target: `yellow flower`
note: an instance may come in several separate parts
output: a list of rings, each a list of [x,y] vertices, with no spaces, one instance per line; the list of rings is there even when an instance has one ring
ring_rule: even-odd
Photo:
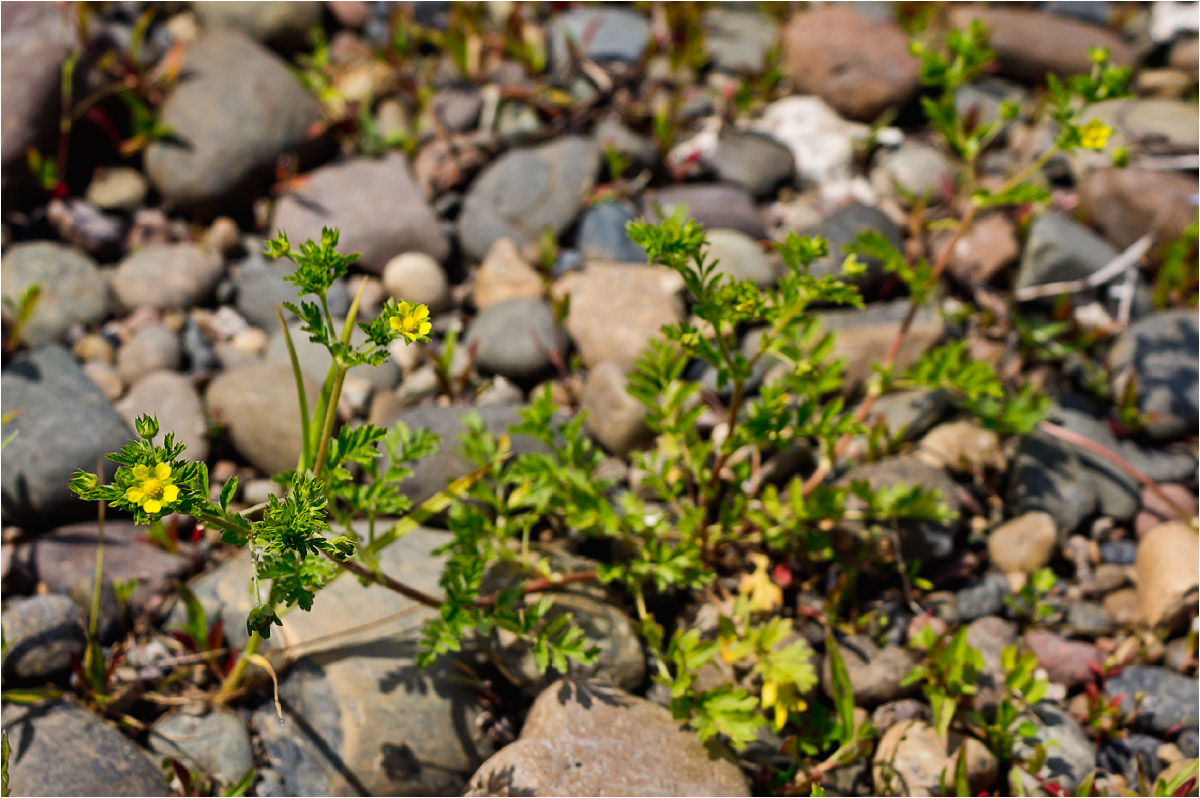
[[[1080,129],[1080,142],[1082,147],[1092,150],[1102,150],[1106,145],[1113,130],[1099,120],[1093,119]]]
[[[171,467],[165,463],[157,463],[152,470],[142,463],[132,467],[132,474],[139,484],[129,487],[125,493],[125,499],[139,506],[147,513],[152,515],[161,512],[165,506],[177,502],[179,495],[179,489],[172,481]]]
[[[406,302],[400,302],[389,321],[390,327],[399,333],[406,343],[411,343],[429,334],[432,326],[429,320],[429,311],[426,305]]]

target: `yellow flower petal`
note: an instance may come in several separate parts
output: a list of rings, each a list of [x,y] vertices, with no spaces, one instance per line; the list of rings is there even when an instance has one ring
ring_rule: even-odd
[[[142,501],[146,497],[144,492],[140,487],[132,486],[125,492],[125,498],[129,501],[136,504]]]
[[[389,326],[394,330],[401,331],[403,328],[403,320],[398,316],[394,316],[389,319]]]
[[[173,484],[164,486],[162,499],[165,504],[171,504],[178,500],[179,492],[179,487]]]
[[[423,336],[429,334],[431,330],[432,326],[430,322],[426,321],[422,322],[419,328],[419,334]]]
[[[146,480],[150,475],[148,467],[143,464],[138,464],[132,467],[132,473],[135,478],[139,480]]]
[[[168,464],[160,462],[156,464],[154,473],[156,478],[161,481],[169,478],[171,474],[171,469]]]
[[[159,500],[153,499],[148,499],[143,506],[144,511],[149,514],[154,514],[160,512],[162,509],[162,504]]]

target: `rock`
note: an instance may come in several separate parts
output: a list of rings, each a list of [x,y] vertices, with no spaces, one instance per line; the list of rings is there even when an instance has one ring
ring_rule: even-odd
[[[546,689],[532,705],[520,738],[487,761],[470,780],[466,794],[472,796],[532,794],[557,795],[749,795],[749,785],[732,757],[717,744],[704,745],[691,729],[681,728],[668,710],[646,700],[595,682],[560,681]]]
[[[717,261],[716,270],[734,280],[751,280],[759,287],[768,288],[774,285],[778,276],[769,259],[757,242],[739,231],[730,229],[716,229],[707,231],[708,244],[707,251],[709,259]]]
[[[84,199],[76,198],[53,198],[46,207],[45,217],[63,241],[94,257],[107,260],[118,256],[125,248],[126,223],[123,219],[105,213]]]
[[[850,469],[836,484],[846,486],[856,481],[866,481],[874,490],[903,484],[912,487],[918,486],[926,490],[936,489],[940,495],[940,502],[955,513],[961,509],[957,485],[943,470],[932,467],[910,456],[892,456]],[[909,562],[919,559],[924,562],[949,556],[954,547],[955,522],[917,521],[896,524],[902,556]],[[866,505],[856,497],[847,497],[846,508],[848,512],[863,510]],[[859,528],[854,525],[846,523],[846,530]],[[859,545],[865,544],[866,540],[859,540]]]
[[[105,524],[103,564],[105,578],[115,582],[137,582],[129,602],[131,615],[136,617],[155,609],[160,599],[192,568],[190,558],[181,553],[170,553],[145,538],[145,528],[135,526],[132,522],[108,520]],[[47,588],[57,593],[67,593],[82,579],[94,573],[98,535],[98,525],[94,520],[60,527],[38,536],[19,552],[18,558]]]
[[[557,236],[574,221],[600,167],[600,153],[595,143],[588,139],[568,135],[537,147],[510,150],[490,164],[467,190],[458,222],[459,241],[466,255],[476,260],[482,259],[496,240],[508,236],[519,246],[536,243],[547,227]]]
[[[999,614],[1004,609],[1004,597],[1011,592],[1010,583],[1005,575],[994,571],[987,573],[976,583],[957,591],[957,601],[960,618],[967,622],[986,616]]]
[[[1029,757],[1037,744],[1047,745],[1048,756],[1045,765],[1038,775],[1049,781],[1053,781],[1068,792],[1073,792],[1084,778],[1096,767],[1096,748],[1074,719],[1063,710],[1048,702],[1040,702],[1017,720],[1029,719],[1037,728],[1036,734],[1031,738],[1018,737],[1014,746],[1016,756]],[[1029,794],[1038,787],[1036,780],[1023,770],[1018,776],[1025,792]],[[1057,740],[1056,744],[1050,745],[1051,740]]]
[[[1153,626],[1174,626],[1184,619],[1195,606],[1200,580],[1197,564],[1200,559],[1200,539],[1190,525],[1177,521],[1159,524],[1145,535],[1137,549],[1136,569],[1138,593],[1146,620]]]
[[[416,665],[421,623],[437,613],[390,591],[365,586],[344,577],[321,591],[311,612],[289,612],[278,635],[313,652],[300,658],[279,685],[288,721],[281,725],[269,700],[253,711],[252,722],[265,753],[265,763],[281,774],[285,795],[439,795],[460,794],[469,776],[495,748],[484,727],[485,714],[475,686],[461,678],[462,666],[449,656],[424,669]],[[432,551],[450,541],[447,533],[417,528],[381,552],[381,570],[418,590],[436,594],[444,559]],[[240,590],[241,607],[225,607],[227,630],[233,622],[244,625],[249,598],[244,578]],[[315,642],[354,627],[365,627],[352,641]],[[400,624],[382,622],[402,615]]]
[[[1141,610],[1140,599],[1137,592],[1132,588],[1123,588],[1107,594],[1103,600],[1103,607],[1118,625],[1126,629],[1135,629],[1145,624],[1145,620]]]
[[[551,293],[557,302],[567,295],[571,297],[566,327],[584,362],[589,368],[603,362],[612,362],[624,369],[631,369],[644,348],[658,335],[662,326],[680,321],[685,317],[681,294],[684,287],[681,276],[667,267],[593,263],[580,272],[568,273],[555,282]]]
[[[113,583],[107,576],[103,576],[100,585],[100,601],[97,616],[97,638],[102,645],[110,645],[115,642],[124,634],[125,628],[124,611],[118,600]],[[69,596],[81,612],[89,629],[94,592],[95,580],[94,573],[81,575],[71,589]]]
[[[1040,510],[1053,517],[1063,537],[1072,532],[1095,511],[1098,499],[1093,481],[1078,478],[1083,469],[1074,451],[1058,444],[1057,440],[1040,433],[1022,437],[1010,467],[1008,502],[1016,514]]]
[[[611,114],[599,120],[593,131],[594,138],[602,153],[613,150],[628,160],[631,166],[654,169],[658,164],[659,156],[657,148],[648,138],[633,131],[625,125],[618,114]]]
[[[971,285],[990,282],[1015,261],[1021,252],[1015,225],[1004,215],[997,212],[980,217],[959,241],[949,259],[947,268],[951,275],[964,284]],[[949,231],[935,231],[930,238],[931,247],[935,258],[940,258],[954,234]]]
[[[204,34],[188,47],[179,66],[183,77],[161,107],[160,121],[175,132],[174,138],[150,143],[144,154],[145,171],[156,189],[169,201],[184,210],[210,216],[237,207],[248,207],[256,196],[270,185],[279,156],[297,152],[302,167],[324,147],[321,139],[310,139],[310,130],[323,119],[319,100],[305,89],[282,60],[240,32],[221,31]]]
[[[295,468],[301,452],[301,420],[293,372],[290,366],[276,362],[241,367],[224,372],[210,382],[205,393],[205,404],[208,414],[216,421],[227,426],[232,444],[262,474],[273,475],[281,471]],[[315,406],[319,386],[307,378],[305,386],[310,408]]]
[[[468,414],[477,411],[491,435],[505,434],[511,426],[520,423],[520,407],[506,405],[471,408],[460,406],[442,407],[428,405],[408,409],[376,418],[373,422],[388,428],[399,420],[412,429],[429,428],[441,438],[441,445],[437,453],[421,460],[413,475],[401,483],[401,490],[417,505],[444,489],[448,482],[470,473],[476,467],[460,455],[460,436],[465,432],[464,421]],[[515,455],[530,451],[544,451],[545,447],[538,440],[522,435],[513,435],[512,444]]]
[[[393,153],[381,159],[359,157],[322,167],[308,174],[302,187],[280,200],[272,220],[272,229],[283,230],[296,246],[307,239],[320,240],[323,227],[340,229],[339,251],[361,254],[356,266],[379,275],[390,259],[406,253],[423,252],[441,263],[449,254],[449,243],[433,211],[418,186],[403,154]]]
[[[466,87],[449,87],[441,89],[433,96],[430,107],[447,129],[453,132],[468,132],[477,126],[483,104],[482,94],[472,86]]]
[[[238,714],[228,709],[219,709],[199,716],[177,711],[164,715],[151,726],[148,739],[151,749],[160,756],[178,759],[184,764],[214,778],[218,784],[228,787],[233,785],[255,764],[249,732]]]
[[[1071,633],[1089,637],[1096,637],[1109,635],[1115,632],[1118,626],[1114,619],[1101,604],[1089,601],[1074,601],[1068,607],[1065,628]]]
[[[917,720],[891,726],[882,737],[873,757],[874,786],[879,795],[933,796],[942,794],[941,784],[952,784],[960,752],[966,747],[967,778],[973,795],[983,791],[993,784],[999,774],[999,762],[983,744],[973,738],[965,738],[957,732],[950,734],[949,739],[943,739],[934,727],[923,721]]]
[[[1045,669],[1051,681],[1066,685],[1068,689],[1085,685],[1094,681],[1095,675],[1093,668],[1102,665],[1105,658],[1103,653],[1094,645],[1064,638],[1049,630],[1035,628],[1026,632],[1023,639],[1025,644],[1036,657],[1040,666]]]
[[[287,50],[299,49],[306,44],[311,29],[321,23],[324,4],[313,0],[291,0],[287,2],[233,2],[209,5],[201,4],[194,7],[193,12],[201,26],[209,30],[227,30],[240,31],[259,42]]]
[[[1105,741],[1098,750],[1097,766],[1111,773],[1123,776],[1129,784],[1139,784],[1139,778],[1145,778],[1148,783],[1153,783],[1164,767],[1156,754],[1162,742],[1155,737],[1139,734],[1127,734],[1121,737]]]
[[[66,595],[39,595],[9,605],[3,613],[4,642],[3,671],[7,678],[28,681],[49,679],[60,675],[71,667],[72,656],[82,657],[87,644],[86,621],[78,606]]]
[[[486,647],[490,660],[509,680],[530,695],[537,695],[558,678],[565,676],[572,679],[597,679],[625,690],[639,688],[645,679],[645,656],[635,627],[627,614],[617,606],[589,595],[570,592],[557,592],[552,595],[553,605],[547,617],[553,618],[563,614],[571,614],[574,623],[584,632],[587,642],[600,650],[593,665],[583,666],[573,660],[568,661],[568,672],[564,674],[551,667],[542,673],[532,656],[530,644],[520,642],[510,633],[497,629]],[[539,596],[531,595],[530,600],[536,600]]]
[[[869,707],[897,699],[912,692],[912,686],[901,686],[902,682],[917,661],[913,652],[896,645],[887,645],[881,649],[874,644],[869,637],[859,635],[839,639],[838,646],[850,680],[856,705]],[[831,698],[835,695],[830,659],[828,655],[824,660],[821,681],[825,694]]]
[[[487,306],[476,318],[469,328],[463,343],[468,349],[475,347],[476,363],[483,371],[497,373],[516,381],[532,381],[544,376],[554,368],[554,354],[566,363],[566,352],[556,328],[553,312],[549,304],[539,299],[514,299]]]
[[[869,127],[842,118],[820,98],[812,96],[791,96],[772,102],[764,111],[761,118],[751,124],[751,129],[766,133],[782,143],[792,152],[797,179],[802,183],[815,185],[826,199],[840,201],[849,196],[858,196],[866,182],[854,178],[855,168],[854,140],[868,135]]]
[[[1196,431],[1200,408],[1197,384],[1200,380],[1197,352],[1199,337],[1195,312],[1189,308],[1162,312],[1135,322],[1118,339],[1108,356],[1115,395],[1121,396],[1130,379],[1135,379],[1139,411],[1150,416],[1143,431],[1158,440],[1171,440]]]
[[[23,340],[33,346],[62,339],[74,325],[91,326],[103,321],[109,313],[108,289],[101,273],[90,258],[69,247],[56,243],[39,241],[15,244],[5,250],[0,280],[4,298],[17,301],[27,287],[35,283],[41,286],[34,315],[24,328]]]
[[[757,240],[766,238],[766,230],[763,218],[748,192],[737,186],[716,183],[712,184],[691,183],[664,187],[647,191],[643,201],[646,220],[655,223],[661,221],[658,210],[660,206],[663,214],[670,216],[680,206],[685,207],[688,216],[703,225],[706,229],[727,228],[738,230]]]
[[[706,34],[703,40],[705,53],[714,67],[728,72],[758,74],[765,70],[767,55],[777,39],[777,27],[760,12],[750,12],[737,8],[714,7],[705,10],[702,19]]]
[[[640,61],[649,41],[650,29],[648,21],[641,15],[625,8],[608,7],[604,8],[581,8],[555,14],[551,17],[548,55],[551,68],[566,68],[569,64],[567,40],[589,59],[599,62],[612,61],[634,64]]]
[[[200,304],[210,296],[223,275],[224,267],[220,256],[194,244],[181,243],[177,244],[152,244],[120,261],[112,277],[112,290],[123,307],[130,309],[147,306],[160,310],[181,310]]]
[[[291,262],[272,261],[255,252],[251,257],[243,261],[234,273],[233,282],[237,289],[236,310],[248,321],[260,330],[273,331],[280,329],[274,306],[279,305],[285,319],[290,320],[296,317],[282,306],[283,302],[297,302],[297,287],[284,279],[295,271]],[[337,319],[344,318],[351,302],[344,279],[337,279],[326,294],[331,314]]]
[[[541,299],[545,291],[545,285],[542,275],[521,256],[511,239],[501,238],[492,245],[476,273],[473,289],[473,296],[476,307],[481,310],[498,303],[516,299]]]
[[[398,301],[408,301],[427,305],[431,313],[436,314],[448,308],[450,303],[449,281],[441,265],[426,253],[412,252],[399,255],[389,260],[383,271],[383,285],[389,295]]]
[[[138,330],[121,348],[117,354],[117,363],[118,371],[124,382],[132,384],[143,376],[152,372],[163,370],[172,371],[179,368],[181,361],[179,340],[176,334],[159,324],[152,324]]]
[[[1171,48],[1168,58],[1169,67],[1193,73],[1197,72],[1200,55],[1200,39],[1193,36],[1176,42]]]
[[[881,154],[871,174],[871,180],[875,190],[882,195],[895,197],[903,207],[910,207],[918,201],[926,205],[937,204],[946,200],[948,191],[952,192],[956,181],[955,172],[947,158],[935,148],[912,140],[907,140],[895,150]]]
[[[139,170],[131,167],[118,166],[116,167],[99,167],[94,173],[88,185],[86,197],[91,204],[103,210],[130,213],[143,206],[149,189],[148,182]]]
[[[818,277],[830,274],[840,274],[845,257],[844,247],[852,243],[859,234],[868,231],[877,232],[899,250],[903,250],[903,235],[899,227],[877,208],[854,202],[839,207],[813,227],[803,231],[804,235],[824,237],[828,244],[828,255],[813,262],[809,272]],[[857,259],[866,268],[861,276],[846,279],[860,288],[866,298],[870,299],[878,293],[887,279],[882,262],[875,258],[861,257]]]
[[[1179,727],[1195,726],[1197,719],[1198,687],[1196,679],[1162,667],[1141,665],[1124,667],[1117,676],[1109,678],[1106,684],[1106,693],[1111,696],[1122,695],[1121,711],[1136,729],[1162,737]]]
[[[0,54],[0,74],[4,75],[0,88],[0,115],[3,121],[0,151],[3,202],[5,208],[26,206],[44,193],[35,183],[27,162],[27,149],[34,147],[45,153],[53,152],[60,111],[61,65],[75,43],[74,30],[69,20],[58,8],[30,3],[8,5],[3,9]]]
[[[166,371],[158,371],[146,375],[135,383],[126,397],[116,404],[117,411],[132,428],[138,415],[147,414],[157,417],[162,434],[174,432],[177,442],[187,444],[184,458],[196,461],[206,461],[208,452],[207,429],[203,404],[192,379],[186,376]]]
[[[785,70],[797,92],[817,94],[847,118],[872,123],[889,107],[903,106],[915,95],[919,87],[918,62],[908,51],[906,36],[893,22],[874,19],[848,7],[827,7],[794,13],[781,34]]]
[[[1192,219],[1187,212],[1191,197],[1196,191],[1196,182],[1183,174],[1136,168],[1106,167],[1089,172],[1079,183],[1080,207],[1092,223],[1117,247],[1126,248],[1146,233],[1153,234],[1157,242],[1171,241],[1181,236],[1186,226]]]
[[[991,565],[1001,572],[1031,574],[1049,563],[1055,551],[1058,537],[1054,518],[1045,512],[1035,511],[1014,518],[1000,525],[989,534],[987,544]]]
[[[988,469],[1003,470],[1005,463],[1005,458],[999,436],[994,431],[983,428],[968,420],[959,420],[940,424],[932,429],[920,439],[917,455],[927,462],[956,472],[979,473]]]
[[[720,133],[710,159],[718,180],[740,186],[756,197],[764,198],[772,195],[778,186],[791,178],[795,167],[793,157],[788,148],[770,136],[752,131],[744,131],[733,128],[725,128]]]
[[[145,752],[96,714],[69,698],[51,705],[5,706],[4,727],[12,746],[9,763],[9,786],[13,794],[75,796],[101,795],[124,796],[166,796],[172,794],[159,769]]]
[[[644,249],[630,240],[626,231],[626,224],[636,218],[634,211],[625,203],[620,201],[612,201],[593,205],[582,214],[577,235],[577,245],[586,259],[613,262],[646,263],[647,257]]]
[[[1137,60],[1133,49],[1117,35],[1099,26],[1029,10],[1010,8],[984,8],[971,6],[952,9],[950,17],[953,28],[966,28],[972,20],[980,20],[987,29],[990,46],[995,51],[1002,74],[1029,83],[1042,83],[1048,73],[1061,77],[1089,72],[1092,67],[1088,48],[1096,46],[1106,47],[1110,54],[1110,64],[1133,67]]]
[[[866,420],[868,427],[882,421],[889,437],[894,440],[907,442],[920,438],[945,412],[950,402],[943,392],[912,389],[895,391],[881,395],[875,402]]]
[[[1037,217],[1030,229],[1020,266],[1017,273],[1015,288],[1019,290],[1045,284],[1085,279],[1112,261],[1119,254],[1109,243],[1055,210]]]
[[[908,306],[907,299],[892,302],[869,305],[863,309],[832,310],[819,313],[824,329],[835,333],[836,338],[829,358],[847,360],[842,385],[842,393],[846,396],[858,396],[864,391],[873,372],[872,365],[883,361],[895,337]],[[917,362],[922,354],[940,340],[943,334],[942,324],[925,308],[921,308],[915,317],[896,362],[896,370],[899,374]]]
[[[627,392],[627,379],[624,369],[612,362],[603,362],[589,370],[584,386],[581,409],[587,413],[584,423],[589,434],[603,445],[609,452],[618,457],[627,458],[632,450],[649,444],[652,436],[645,422],[646,408]]]
[[[300,322],[292,322],[288,327],[302,373],[316,384],[323,384],[333,362],[328,350],[324,345],[310,341],[302,331]],[[349,368],[346,379],[353,377],[363,379],[374,390],[390,390],[395,388],[401,377],[399,366],[389,358],[378,366],[363,364]],[[279,330],[272,335],[266,353],[266,361],[273,364],[286,365],[290,369],[291,362],[283,332]],[[367,340],[365,334],[357,326],[351,334],[350,344],[357,347]],[[293,378],[289,383],[294,384]]]
[[[48,345],[12,362],[0,378],[0,406],[5,414],[19,409],[21,414],[5,425],[4,436],[9,440],[3,456],[9,464],[0,474],[5,522],[18,523],[30,531],[56,522],[95,514],[94,505],[80,501],[69,489],[69,479],[76,469],[94,470],[107,453],[117,451],[134,435],[104,395],[80,369],[71,354],[58,345]],[[115,464],[105,463],[104,471],[109,477],[115,470]]]

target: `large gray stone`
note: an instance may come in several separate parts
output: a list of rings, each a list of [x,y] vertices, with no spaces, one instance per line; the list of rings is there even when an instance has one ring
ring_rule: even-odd
[[[1161,737],[1178,727],[1195,727],[1197,722],[1198,686],[1196,679],[1163,667],[1151,666],[1131,666],[1122,669],[1121,673],[1106,682],[1106,693],[1111,696],[1122,695],[1121,711],[1136,728]]]
[[[43,796],[166,796],[172,794],[161,773],[148,756],[114,727],[71,698],[51,705],[4,706],[3,725],[11,746],[9,761],[9,789],[13,795]]]
[[[240,31],[260,42],[287,50],[305,45],[311,29],[321,23],[323,4],[314,0],[291,0],[287,2],[260,2],[235,0],[230,2],[212,3],[197,3],[192,8],[200,24],[210,30],[226,29]]]
[[[180,65],[180,81],[161,107],[160,120],[174,131],[173,138],[152,143],[144,154],[145,169],[156,189],[169,201],[187,211],[211,216],[234,207],[248,207],[256,196],[270,185],[278,158],[289,153],[299,154],[302,165],[314,156],[324,142],[311,138],[312,127],[323,119],[318,99],[308,93],[280,58],[240,32],[216,31],[202,35],[185,52]]]
[[[719,183],[696,183],[670,186],[646,192],[644,200],[645,218],[650,221],[659,221],[659,206],[668,217],[679,207],[684,207],[688,216],[703,225],[706,229],[731,228],[742,232],[754,239],[766,238],[766,228],[762,215],[757,208],[751,195],[741,186]]]
[[[379,275],[390,259],[407,252],[423,252],[442,262],[449,252],[449,244],[434,213],[416,183],[406,158],[397,152],[380,159],[358,158],[322,167],[307,175],[304,185],[278,202],[271,229],[283,231],[296,246],[308,239],[319,240],[323,227],[340,229],[339,251],[360,253],[357,265]]]
[[[682,727],[666,708],[597,682],[564,680],[548,687],[533,704],[519,739],[486,762],[469,782],[467,796],[558,795],[749,795],[749,785],[731,755],[717,743],[703,744],[692,730]]]
[[[4,413],[20,410],[20,414],[3,428],[5,438],[15,435],[4,449],[4,468],[0,477],[3,494],[3,514],[6,521],[36,528],[95,514],[95,506],[77,499],[67,485],[76,468],[94,472],[102,462],[105,474],[111,476],[116,465],[102,458],[124,445],[134,434],[96,385],[84,374],[68,351],[57,345],[47,345],[13,362],[0,378],[0,407]]]
[[[4,254],[0,280],[4,297],[17,300],[27,287],[35,283],[40,285],[40,294],[32,317],[24,329],[23,340],[33,346],[62,339],[75,323],[87,326],[97,324],[106,318],[109,308],[107,284],[92,259],[74,249],[58,243],[38,241],[13,245]]]
[[[899,227],[879,209],[855,202],[836,208],[816,225],[804,231],[805,235],[822,237],[827,241],[829,254],[813,263],[809,272],[815,275],[838,274],[846,257],[844,247],[850,244],[863,232],[872,231],[880,234],[897,249],[903,251],[903,234]],[[887,278],[882,262],[875,258],[859,257],[859,261],[865,268],[861,276],[847,280],[857,285],[868,299],[877,293]]]
[[[578,137],[563,137],[538,147],[512,150],[489,165],[470,187],[464,199],[458,225],[460,243],[467,255],[476,260],[482,260],[493,242],[502,237],[510,238],[519,246],[537,242],[543,230],[549,229],[556,235],[562,232],[575,218],[599,170],[601,153],[594,141]]]
[[[556,14],[551,23],[549,58],[552,66],[569,64],[567,40],[582,53],[593,61],[619,61],[633,64],[640,60],[649,41],[650,27],[644,16],[626,8],[610,7],[606,8],[580,8]]]
[[[151,748],[159,756],[176,758],[186,765],[214,778],[221,785],[230,786],[237,782],[254,764],[252,745],[248,730],[238,714],[227,709],[220,709],[199,716],[177,711],[163,716],[151,726],[148,741]]]
[[[243,366],[226,371],[210,382],[205,394],[205,403],[209,415],[219,423],[227,425],[234,447],[263,474],[272,475],[284,470],[295,468],[302,448],[301,423],[297,391],[293,371],[289,365],[274,363]],[[309,412],[314,410],[319,388],[315,381],[305,378]]]
[[[183,457],[196,461],[205,461],[208,455],[207,424],[204,413],[204,407],[193,380],[188,376],[168,371],[157,371],[147,375],[134,384],[127,395],[117,403],[116,409],[131,427],[139,415],[146,414],[156,416],[163,434],[170,432],[175,434],[177,442],[184,443],[188,447]]]
[[[545,375],[553,369],[552,353],[557,352],[562,362],[566,363],[565,333],[557,332],[552,309],[549,304],[539,299],[512,299],[486,307],[473,322],[464,341],[465,347],[475,347],[476,361],[481,369],[518,381],[529,381]]]
[[[63,674],[71,668],[72,658],[83,656],[87,641],[84,616],[79,607],[67,596],[51,594],[37,596],[11,603],[2,614],[6,649],[3,659],[3,672],[7,678],[19,680],[42,680]]]
[[[1031,226],[1015,284],[1017,290],[1050,283],[1084,279],[1110,262],[1118,253],[1108,242],[1060,213],[1051,211],[1040,215]]]
[[[1198,342],[1197,314],[1195,309],[1179,309],[1156,314],[1136,322],[1118,340],[1109,355],[1114,390],[1120,396],[1131,378],[1135,380],[1139,410],[1149,416],[1145,429],[1146,433],[1159,440],[1170,440],[1195,432],[1200,414],[1200,400],[1198,396],[1200,373],[1197,356]]]
[[[112,275],[113,292],[121,305],[128,309],[147,306],[160,310],[176,310],[187,309],[208,299],[224,272],[224,263],[220,256],[202,246],[189,243],[152,244],[131,254],[120,262]]]
[[[1030,738],[1018,737],[1014,749],[1019,756],[1026,757],[1032,755],[1035,745],[1046,744],[1048,752],[1045,766],[1039,774],[1044,779],[1055,782],[1069,793],[1074,791],[1081,781],[1096,767],[1096,748],[1074,719],[1060,708],[1047,702],[1041,702],[1026,713],[1024,718],[1033,722],[1037,730],[1036,734]],[[1029,794],[1038,787],[1036,780],[1026,772],[1022,771],[1019,776],[1025,791]]]

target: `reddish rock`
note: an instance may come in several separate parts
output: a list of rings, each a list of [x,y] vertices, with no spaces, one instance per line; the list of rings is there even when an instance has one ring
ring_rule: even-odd
[[[1109,167],[1093,171],[1082,179],[1079,186],[1081,209],[1109,240],[1120,247],[1127,247],[1147,232],[1153,233],[1158,243],[1180,237],[1185,227],[1196,217],[1191,200],[1198,187],[1195,177],[1175,173],[1134,168]]]
[[[919,89],[918,61],[908,52],[906,36],[894,23],[875,19],[845,7],[824,7],[795,13],[782,32],[783,57],[787,73],[798,92],[817,94],[847,118],[872,123],[886,108],[905,104]]]
[[[1032,629],[1024,635],[1024,643],[1037,658],[1039,665],[1044,668],[1052,681],[1065,685],[1070,688],[1092,681],[1093,673],[1089,665],[1103,663],[1104,656],[1095,645],[1078,641],[1066,639],[1048,630],[1042,629]]]
[[[1095,46],[1108,47],[1111,63],[1132,67],[1136,62],[1136,55],[1132,48],[1113,32],[1084,22],[1025,9],[1005,8],[986,8],[963,4],[951,8],[950,25],[957,28],[966,28],[974,18],[981,21],[988,30],[990,44],[997,56],[1002,74],[1028,82],[1043,82],[1048,72],[1060,77],[1090,72],[1091,67],[1089,48]]]
[[[1014,224],[1004,214],[990,214],[976,221],[956,244],[948,263],[948,271],[957,279],[965,284],[987,283],[1006,267],[1015,262],[1020,254],[1020,248]],[[934,258],[939,260],[953,236],[952,231],[940,230],[930,236]]]

